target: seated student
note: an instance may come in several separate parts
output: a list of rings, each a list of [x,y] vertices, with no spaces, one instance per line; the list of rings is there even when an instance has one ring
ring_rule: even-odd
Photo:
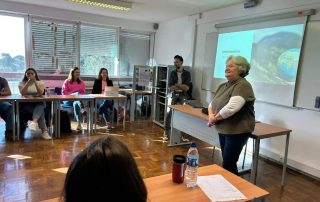
[[[31,131],[35,131],[39,129],[39,127],[42,131],[42,137],[45,139],[51,139],[51,136],[49,135],[45,120],[45,112],[44,110],[46,106],[44,102],[25,102],[21,103],[21,109],[26,112],[29,113],[33,113],[32,120],[28,121],[28,127]],[[44,88],[45,90],[44,84],[39,78],[35,69],[31,68],[27,68],[25,72],[24,76],[22,80],[19,84],[19,88],[20,94],[24,96],[27,95],[42,95],[44,92]]]
[[[77,155],[71,164],[67,173],[64,186],[63,197],[65,202],[105,201],[124,201],[145,202],[147,199],[147,189],[137,167],[136,163],[132,155],[124,143],[112,136],[108,136],[95,141]]]
[[[85,94],[85,83],[80,78],[80,69],[77,67],[73,67],[70,71],[68,77],[64,82],[62,86],[62,95],[72,95]],[[77,130],[82,130],[81,122],[83,117],[87,115],[87,112],[85,111],[83,103],[80,101],[64,101],[64,104],[69,106],[73,106],[74,110],[74,114],[76,118],[78,124],[77,126]]]
[[[105,68],[101,68],[99,71],[99,73],[97,79],[95,79],[92,91],[92,94],[103,94],[105,90],[105,87],[110,86],[108,87],[113,86],[113,84],[112,80],[109,79],[108,74],[108,70]],[[111,127],[110,122],[109,111],[113,109],[113,101],[111,100],[103,100],[99,99],[97,104],[99,109],[98,113],[99,117],[97,118],[101,119],[102,116],[109,130]]]
[[[0,116],[6,123],[6,131],[12,131],[13,127],[13,122],[12,105],[8,102],[0,102]],[[11,91],[7,81],[5,78],[0,77],[0,96],[7,96],[11,95]]]

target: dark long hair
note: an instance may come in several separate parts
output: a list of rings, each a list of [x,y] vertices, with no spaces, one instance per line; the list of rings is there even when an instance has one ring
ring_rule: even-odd
[[[74,78],[74,73],[76,70],[80,70],[79,67],[73,67],[72,69],[71,67],[67,80],[72,83],[72,82],[77,81],[78,85],[79,84],[81,83],[81,79],[79,77],[76,81]]]
[[[23,76],[22,82],[26,83],[28,81],[28,77],[26,75],[27,72],[31,70],[32,71],[34,72],[36,80],[39,81],[40,81],[40,80],[36,71],[34,68],[27,68],[24,73],[24,78]]]
[[[65,202],[99,201],[126,201],[145,202],[147,199],[147,190],[143,180],[140,174],[134,159],[127,147],[119,140],[112,136],[108,136],[95,141],[76,156],[70,166],[66,176],[63,195]]]
[[[99,71],[99,73],[97,78],[98,80],[102,80],[102,78],[101,74],[103,70],[107,71],[107,73],[108,75],[106,80],[108,81],[109,80],[109,76],[108,71],[106,68],[101,68]]]

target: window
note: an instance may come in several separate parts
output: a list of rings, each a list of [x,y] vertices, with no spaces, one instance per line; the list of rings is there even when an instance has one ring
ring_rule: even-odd
[[[118,72],[117,67],[118,69],[118,40],[117,29],[113,28],[101,27],[95,27],[91,26],[81,25],[80,30],[80,63],[81,75],[87,75],[96,76],[98,73],[100,68],[104,67],[108,69],[110,76],[117,76]]]
[[[77,56],[77,25],[73,24],[54,22],[42,20],[33,19],[31,27],[32,35],[32,59],[33,67],[41,74],[67,74],[72,66],[76,66]]]
[[[145,65],[149,58],[150,52],[150,36],[149,34],[145,34],[123,31],[121,31],[120,36],[120,76],[132,76],[133,74],[134,65]]]
[[[26,66],[25,57],[25,21],[24,17],[8,16],[0,15],[0,25],[1,29],[0,36],[0,69],[1,77],[5,77],[8,80],[12,93],[18,93],[18,83],[21,79]],[[22,74],[16,74],[20,72]]]

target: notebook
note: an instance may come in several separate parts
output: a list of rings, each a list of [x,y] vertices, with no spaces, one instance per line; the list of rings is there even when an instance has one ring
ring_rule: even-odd
[[[118,96],[119,92],[119,88],[117,87],[105,87],[104,95],[107,96]]]

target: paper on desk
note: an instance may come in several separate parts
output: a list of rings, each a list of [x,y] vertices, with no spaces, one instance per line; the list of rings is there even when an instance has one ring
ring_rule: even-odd
[[[237,200],[246,199],[246,197],[236,188],[221,175],[213,175],[209,176],[198,176],[197,184],[202,190],[209,198],[212,201],[224,201]]]

